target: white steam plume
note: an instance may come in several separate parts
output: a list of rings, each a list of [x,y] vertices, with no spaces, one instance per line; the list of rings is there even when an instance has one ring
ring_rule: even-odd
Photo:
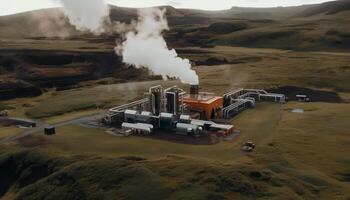
[[[167,21],[164,16],[165,14],[165,9],[162,10],[157,8],[148,8],[139,10],[138,22],[136,24],[135,30],[126,33],[125,37],[125,41],[117,45],[116,49],[116,53],[122,56],[125,63],[136,66],[137,68],[146,67],[155,74],[160,75],[165,79],[168,77],[175,77],[180,79],[182,83],[193,84],[198,84],[199,80],[195,71],[191,69],[191,65],[189,60],[180,58],[174,49],[168,49],[166,42],[162,35],[162,32],[169,29]]]
[[[68,17],[71,24],[81,31],[89,31],[96,34],[102,34],[105,30],[103,26],[104,22],[108,21],[109,9],[108,5],[106,4],[104,0],[59,0],[64,10],[65,15]]]

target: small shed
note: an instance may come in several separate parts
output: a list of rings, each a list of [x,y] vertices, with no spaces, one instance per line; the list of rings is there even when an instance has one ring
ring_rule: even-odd
[[[210,130],[213,131],[217,132],[218,135],[223,136],[227,136],[233,133],[234,129],[234,125],[218,124],[215,123],[210,126]]]
[[[55,128],[56,127],[50,126],[45,128],[44,127],[44,131],[45,135],[54,135],[56,133]]]
[[[297,101],[305,102],[309,102],[310,100],[308,96],[304,94],[298,94],[300,95],[296,95],[296,98],[299,100]]]

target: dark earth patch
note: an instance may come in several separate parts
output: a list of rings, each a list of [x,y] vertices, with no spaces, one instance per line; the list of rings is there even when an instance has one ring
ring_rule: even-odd
[[[311,102],[317,102],[338,103],[346,103],[346,101],[341,98],[336,92],[318,90],[314,90],[314,89],[300,87],[294,86],[281,86],[283,87],[278,87],[269,89],[268,91],[274,93],[280,93],[285,94],[288,99],[293,101],[297,100],[296,95],[306,95],[309,97]]]

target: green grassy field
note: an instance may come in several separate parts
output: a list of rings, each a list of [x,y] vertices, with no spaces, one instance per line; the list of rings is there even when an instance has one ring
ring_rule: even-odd
[[[47,137],[39,133],[4,147],[2,152],[24,151],[18,154],[25,154],[24,162],[37,163],[40,159],[45,164],[50,159],[54,166],[45,174],[35,178],[30,178],[31,186],[21,188],[23,174],[17,174],[4,198],[32,199],[41,198],[47,191],[54,190],[52,198],[61,193],[74,194],[83,194],[90,198],[101,198],[112,195],[125,199],[138,199],[140,192],[153,199],[161,198],[174,199],[283,199],[287,196],[291,199],[349,199],[349,158],[350,147],[349,134],[350,107],[349,80],[345,77],[350,74],[348,53],[304,52],[285,51],[269,49],[254,49],[230,47],[218,47],[205,50],[209,56],[218,56],[241,63],[210,66],[196,66],[200,78],[201,90],[222,94],[226,91],[243,87],[262,88],[290,85],[327,91],[335,91],[344,103],[313,102],[309,103],[290,102],[286,104],[260,103],[254,109],[250,109],[233,118],[231,122],[242,133],[232,141],[226,141],[213,145],[195,145],[183,144],[143,137],[118,137],[108,134],[104,130],[73,125],[58,128],[55,136]],[[14,116],[39,118],[44,122],[56,123],[98,112],[112,106],[127,102],[141,97],[150,85],[164,84],[168,86],[176,84],[188,89],[177,81],[150,81],[108,85],[92,85],[70,90],[56,92],[52,91],[38,97],[3,101],[2,104],[12,108],[9,113]],[[250,139],[258,145],[256,150],[249,155],[240,151],[241,144]],[[21,129],[11,128],[0,128],[3,137],[18,133]],[[185,56],[200,60],[204,58],[201,54],[184,53]],[[295,108],[303,109],[304,113],[290,113]],[[14,165],[30,166],[21,162]],[[3,159],[0,166],[7,166]],[[158,188],[150,193],[150,188]],[[111,174],[110,179],[104,174]]]
[[[257,198],[280,199],[281,195],[286,192],[294,197],[290,199],[306,198],[311,199],[316,198],[345,197],[349,188],[342,180],[341,174],[346,174],[349,167],[348,158],[349,147],[347,143],[349,125],[347,124],[350,115],[345,113],[337,118],[337,123],[319,123],[319,121],[331,120],[339,110],[348,109],[348,104],[311,103],[307,104],[292,102],[284,105],[269,103],[258,104],[256,108],[242,113],[231,121],[242,133],[232,141],[227,141],[214,145],[192,145],[175,143],[170,141],[157,140],[143,137],[121,137],[113,136],[100,129],[72,126],[61,127],[57,131],[57,135],[49,137],[44,136],[40,133],[21,141],[16,145],[22,149],[32,151],[34,155],[41,152],[53,155],[59,155],[75,162],[75,157],[84,155],[89,158],[84,164],[98,169],[102,166],[108,166],[110,161],[120,157],[138,157],[148,160],[140,162],[142,166],[161,176],[164,183],[156,182],[164,187],[168,185],[179,187],[186,176],[186,170],[208,170],[207,167],[212,168],[209,173],[201,176],[209,178],[214,171],[218,170],[222,176],[228,176],[228,169],[249,174],[249,171],[262,171],[276,177],[282,186],[266,186],[267,191],[258,194]],[[173,194],[175,199],[182,195],[188,199],[192,194],[201,200],[207,195],[206,189],[207,185],[194,186],[190,183],[190,188],[181,190],[180,194]],[[255,153],[247,154],[240,151],[241,144],[249,139],[258,144]],[[290,113],[291,108],[300,108],[305,110],[304,114]],[[255,196],[245,195],[244,191],[237,191],[241,199],[252,198]],[[169,176],[175,180],[163,179],[164,176]],[[38,187],[46,181],[41,181],[34,187]],[[223,193],[226,198],[233,194]],[[79,181],[84,181],[84,178],[77,177]],[[269,184],[279,184],[268,181]],[[65,170],[72,170],[70,167]],[[96,176],[101,177],[97,172]]]

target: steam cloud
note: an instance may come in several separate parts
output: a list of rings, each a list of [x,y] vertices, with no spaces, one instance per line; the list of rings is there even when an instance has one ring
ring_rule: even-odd
[[[102,0],[59,0],[64,10],[65,15],[69,18],[70,23],[75,26],[78,30],[83,31],[89,31],[96,34],[100,34],[106,31],[103,26],[104,22],[108,21],[109,9],[108,5]]]
[[[189,60],[180,58],[174,49],[168,49],[166,42],[162,35],[163,30],[169,30],[168,24],[165,18],[165,9],[162,10],[157,8],[148,8],[139,10],[138,16],[138,21],[135,26],[134,30],[130,31],[125,34],[125,41],[118,45],[115,49],[117,54],[123,57],[123,62],[138,67],[136,68],[146,67],[155,74],[160,75],[165,79],[169,77],[175,77],[180,79],[182,83],[193,84],[199,84],[199,79],[195,71],[191,69],[191,65]]]

